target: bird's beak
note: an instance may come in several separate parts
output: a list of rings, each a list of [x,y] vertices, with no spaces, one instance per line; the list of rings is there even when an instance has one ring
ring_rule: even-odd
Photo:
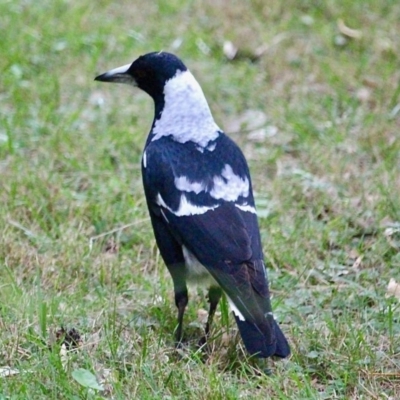
[[[130,84],[135,86],[137,85],[135,79],[128,73],[129,67],[130,69],[131,64],[128,64],[111,70],[96,77],[95,79],[96,81],[109,82],[121,83]]]

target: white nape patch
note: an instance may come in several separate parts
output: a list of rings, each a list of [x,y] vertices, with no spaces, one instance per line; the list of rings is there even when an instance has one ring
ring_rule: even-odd
[[[147,158],[146,151],[144,151],[143,154],[142,159],[143,167],[146,168],[147,166]]]
[[[184,246],[182,246],[182,249],[185,261],[186,269],[186,277],[190,283],[194,284],[198,284],[204,286],[219,286],[215,280],[212,276],[208,271],[190,251]]]
[[[228,201],[236,201],[240,196],[247,197],[249,194],[249,181],[247,177],[243,179],[237,175],[233,173],[232,167],[226,163],[221,173],[221,177],[216,175],[213,180],[214,185],[212,191],[211,189],[210,195],[216,199],[222,199]]]
[[[236,207],[243,211],[248,212],[255,214],[257,214],[256,209],[252,206],[248,204],[242,204],[244,205],[239,204],[235,204]]]
[[[196,194],[198,194],[206,189],[204,183],[200,182],[193,181],[193,182],[189,181],[186,176],[182,176],[175,178],[174,182],[177,189],[182,191],[189,192],[193,192]]]
[[[165,202],[160,194],[158,194],[156,201],[158,205],[163,207],[168,210],[172,213],[177,216],[183,216],[198,215],[203,214],[209,211],[213,210],[218,207],[218,205],[212,206],[198,206],[189,202],[184,194],[181,195],[180,203],[177,211],[172,210]]]
[[[157,140],[165,136],[172,136],[177,142],[184,143],[191,141],[197,144],[204,149],[210,141],[214,140],[218,137],[220,129],[215,123],[207,102],[200,86],[192,74],[187,70],[185,71],[178,71],[174,77],[167,81],[164,87],[164,98],[165,104],[160,118],[156,121],[152,132],[154,136],[151,141]]]
[[[233,302],[229,297],[230,296],[226,296],[231,310],[241,321],[245,321],[245,319],[241,312],[239,310]]]

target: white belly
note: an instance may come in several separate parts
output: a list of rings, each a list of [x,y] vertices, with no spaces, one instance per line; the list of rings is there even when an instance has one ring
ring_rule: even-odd
[[[189,283],[194,284],[198,284],[202,286],[219,286],[215,280],[207,270],[189,250],[184,246],[182,246],[183,253],[185,261],[186,269],[186,277]]]
[[[215,280],[207,270],[189,250],[184,246],[182,246],[183,253],[185,261],[186,269],[186,277],[189,283],[196,284],[209,287],[212,286],[219,286]],[[243,316],[231,299],[227,295],[227,299],[231,310],[240,320],[244,320]]]

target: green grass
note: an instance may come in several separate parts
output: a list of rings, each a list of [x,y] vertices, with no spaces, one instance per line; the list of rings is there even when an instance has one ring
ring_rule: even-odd
[[[400,306],[398,300],[385,294],[390,277],[400,281],[399,238],[385,230],[400,224],[400,129],[399,39],[400,4],[394,1],[230,1],[79,2],[43,1],[0,2],[1,45],[0,57],[0,367],[8,365],[20,373],[0,379],[0,399],[400,399]],[[152,101],[144,94],[126,87],[93,82],[95,75],[135,59],[140,54],[161,49],[175,52],[185,61],[202,85],[216,119],[241,146],[249,160],[257,199],[266,261],[269,267],[274,308],[294,352],[289,361],[271,362],[273,376],[258,375],[236,334],[236,326],[223,305],[216,319],[210,353],[205,357],[192,345],[201,334],[199,310],[207,307],[204,292],[193,288],[184,327],[190,344],[180,355],[172,348],[176,317],[171,279],[157,251],[146,210],[140,175],[141,152],[152,120]],[[64,357],[55,336],[61,326],[78,329],[82,340],[77,350]],[[242,116],[250,110],[262,111],[267,134],[257,138]],[[90,390],[72,377],[80,368],[93,372],[105,390]],[[223,54],[223,43],[230,40],[240,49],[238,60],[228,61]],[[361,38],[350,38],[340,33],[338,20],[363,33]],[[255,52],[263,46],[263,56],[253,62]],[[129,224],[107,235],[97,236]]]

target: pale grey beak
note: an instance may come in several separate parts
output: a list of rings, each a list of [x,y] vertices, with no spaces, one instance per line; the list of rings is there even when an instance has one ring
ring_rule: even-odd
[[[128,64],[111,70],[96,77],[95,80],[104,82],[108,82],[121,83],[130,84],[134,86],[137,86],[135,79],[128,73],[129,67],[130,69],[131,64]]]

